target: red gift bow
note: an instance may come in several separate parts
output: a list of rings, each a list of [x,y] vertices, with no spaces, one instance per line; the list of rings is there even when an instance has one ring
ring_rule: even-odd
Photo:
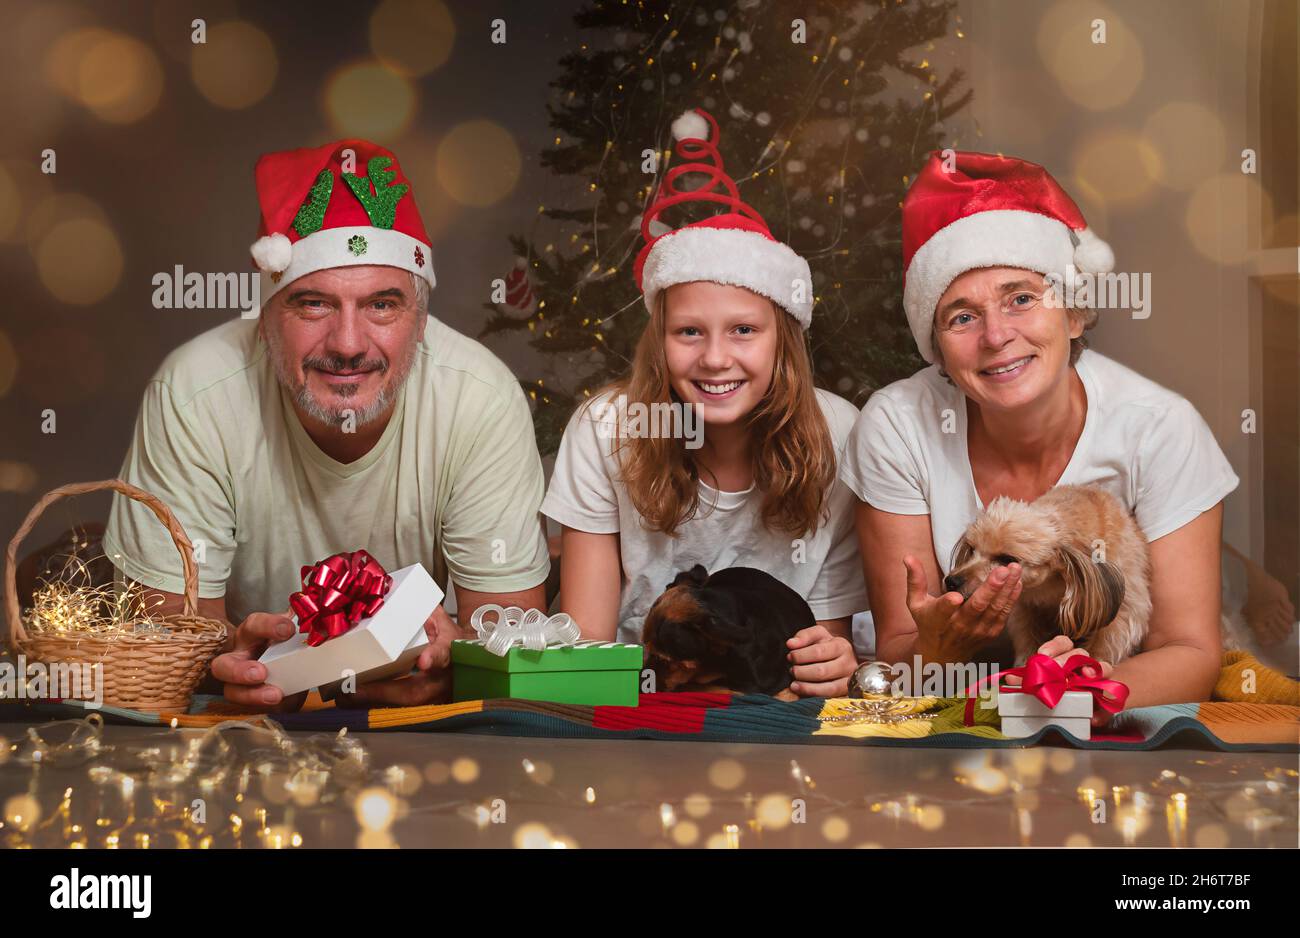
[[[392,577],[364,550],[336,554],[315,564],[301,567],[303,590],[290,595],[289,603],[299,620],[300,632],[311,632],[306,644],[313,647],[347,632],[362,619],[373,615],[384,605],[384,597],[391,587]]]
[[[1123,710],[1130,689],[1121,682],[1083,674],[1084,668],[1093,668],[1099,676],[1102,672],[1101,664],[1095,659],[1086,655],[1075,655],[1063,666],[1050,656],[1036,653],[1028,659],[1023,667],[1002,670],[976,682],[966,689],[967,699],[964,714],[964,725],[972,727],[976,697],[968,695],[982,684],[993,681],[1004,675],[1019,676],[1022,680],[1022,686],[1002,688],[1001,693],[1031,693],[1049,708],[1055,708],[1067,691],[1079,691],[1091,693],[1096,704],[1112,714]]]

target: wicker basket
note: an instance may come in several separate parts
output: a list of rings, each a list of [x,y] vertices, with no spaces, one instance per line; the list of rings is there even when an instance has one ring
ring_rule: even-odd
[[[70,484],[52,490],[35,505],[9,543],[6,554],[4,601],[10,627],[8,641],[13,654],[24,654],[30,661],[102,664],[100,679],[104,704],[141,711],[185,711],[212,658],[223,648],[227,633],[226,623],[197,616],[197,569],[190,542],[178,520],[160,499],[119,479]],[[49,504],[63,497],[110,489],[146,505],[167,528],[181,557],[184,576],[184,604],[182,614],[163,617],[169,633],[150,631],[105,634],[85,633],[77,634],[27,633],[23,624],[16,586],[17,551],[20,543]]]

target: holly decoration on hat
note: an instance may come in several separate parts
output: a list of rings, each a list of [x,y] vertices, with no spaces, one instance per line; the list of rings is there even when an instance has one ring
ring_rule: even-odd
[[[397,202],[409,191],[410,185],[403,183],[393,185],[396,173],[389,169],[393,158],[386,156],[376,156],[367,161],[367,176],[363,177],[347,173],[343,173],[343,179],[364,207],[371,222],[375,227],[389,229],[393,228]],[[371,191],[372,184],[374,188],[373,195]]]
[[[328,169],[324,169],[318,175],[306,200],[300,208],[292,223],[293,227],[302,238],[319,230],[322,226],[333,188],[333,173]]]

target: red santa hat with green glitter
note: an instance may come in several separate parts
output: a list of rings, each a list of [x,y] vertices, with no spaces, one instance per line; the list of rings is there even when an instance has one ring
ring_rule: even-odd
[[[904,307],[921,355],[933,363],[931,340],[935,310],[940,299],[957,276],[976,268],[1009,267],[1056,275],[1068,282],[1074,273],[1107,273],[1114,268],[1114,256],[1110,247],[1090,229],[1076,203],[1042,166],[1016,158],[966,151],[935,151],[910,187],[903,201]]]
[[[806,330],[810,325],[813,302],[811,272],[806,260],[773,236],[762,216],[740,198],[735,181],[725,173],[718,148],[719,130],[716,120],[707,111],[696,109],[680,115],[672,124],[677,156],[686,160],[668,170],[658,191],[642,217],[641,230],[646,242],[635,262],[634,272],[648,309],[652,310],[659,291],[680,283],[707,281],[743,287],[766,297],[785,310]],[[665,210],[678,205],[720,207],[725,211],[670,229],[658,219]],[[705,177],[697,187],[685,190],[677,188],[677,179],[688,174]]]
[[[262,274],[263,303],[287,284],[316,270],[359,265],[390,266],[409,271],[435,285],[431,245],[407,180],[391,151],[365,140],[349,139],[317,147],[264,154],[256,163],[255,178],[261,214],[260,236],[251,247],[252,259]]]

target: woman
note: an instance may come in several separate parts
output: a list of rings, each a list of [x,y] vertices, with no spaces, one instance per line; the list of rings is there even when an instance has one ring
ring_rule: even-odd
[[[562,525],[561,608],[575,619],[585,637],[637,642],[647,610],[679,572],[701,563],[710,573],[733,565],[763,569],[807,599],[817,622],[788,641],[794,693],[807,696],[841,696],[857,663],[849,638],[850,618],[866,604],[852,520],[852,494],[837,480],[838,460],[857,414],[851,404],[814,386],[804,332],[811,318],[811,283],[807,262],[771,236],[759,215],[740,200],[716,150],[717,124],[699,110],[673,122],[678,154],[692,161],[673,167],[642,223],[647,242],[636,263],[637,278],[650,313],[630,374],[580,408],[566,428],[542,511]],[[653,237],[650,224],[663,209],[684,203],[720,203],[731,210]],[[647,405],[676,407],[672,425],[683,431],[666,439]],[[704,187],[679,193],[673,183],[684,172],[709,176]],[[696,414],[702,417],[702,434],[690,434]]]
[[[934,366],[873,394],[856,423],[841,475],[858,496],[857,528],[877,635],[877,656],[885,660],[1011,661],[1003,627],[1020,591],[1018,563],[998,568],[963,604],[961,594],[939,590],[954,544],[983,507],[1000,494],[1029,502],[1057,484],[1097,484],[1128,506],[1147,539],[1152,560],[1150,630],[1140,652],[1118,664],[1101,662],[1105,674],[1130,686],[1129,707],[1207,699],[1219,674],[1220,543],[1222,500],[1239,482],[1206,425],[1188,401],[1087,348],[1082,334],[1096,323],[1097,311],[1065,308],[1062,287],[1081,272],[1102,273],[1112,269],[1111,251],[1088,230],[1077,207],[1041,166],[972,152],[933,156],[904,201],[905,305],[919,350]],[[1038,649],[1062,661],[1081,651],[1059,635]]]

